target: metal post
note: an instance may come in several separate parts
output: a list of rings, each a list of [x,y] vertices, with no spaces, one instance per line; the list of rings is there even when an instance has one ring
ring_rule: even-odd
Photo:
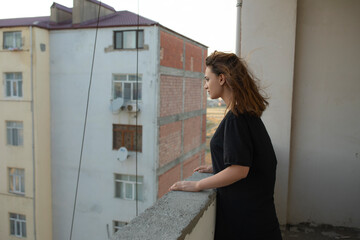
[[[236,52],[237,56],[241,57],[241,18],[242,2],[244,1],[240,0],[237,0],[237,6],[236,4],[237,10],[237,16],[236,33],[236,44],[235,42],[236,48]]]

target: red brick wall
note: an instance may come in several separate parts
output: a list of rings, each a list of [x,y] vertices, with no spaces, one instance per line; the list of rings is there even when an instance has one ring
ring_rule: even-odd
[[[184,154],[199,146],[206,141],[206,114],[163,125],[159,127],[159,166],[160,168],[182,156]],[[197,78],[186,78],[183,76],[177,76],[165,75],[160,73],[160,117],[165,117],[194,111],[206,108],[206,93],[203,89],[203,77]],[[203,50],[200,46],[187,42],[179,36],[162,31],[160,33],[160,65],[171,68],[179,69],[183,69],[187,71],[200,72],[205,69],[204,65],[204,59],[207,55],[207,50]],[[181,168],[183,178],[187,178],[192,175],[193,169],[201,163],[205,163],[205,150],[202,150],[158,177],[158,198],[162,197],[168,190],[171,185],[177,181],[181,180]],[[181,152],[181,146],[183,146],[183,152]]]
[[[184,108],[184,112],[188,112],[201,109],[202,108],[201,103],[202,80],[201,79],[187,78],[185,80],[185,91]]]
[[[202,116],[198,116],[196,117],[195,117],[184,120],[184,153],[186,153],[195,148],[200,146],[201,144],[201,136],[202,138],[201,131],[201,120]]]
[[[205,109],[206,109],[207,101],[207,92],[204,88],[203,92],[204,90],[203,95],[203,104],[202,108]],[[202,83],[204,86],[204,81]]]
[[[161,126],[160,125],[159,134],[159,167],[160,167],[174,160],[181,155],[181,140],[182,126],[181,121],[177,121],[172,123]]]
[[[184,78],[180,77],[165,75],[161,75],[160,80],[160,117],[162,117],[181,113],[182,112],[183,90],[183,79]]]
[[[183,162],[183,179],[185,179],[189,177],[193,174],[193,170],[198,166],[200,165],[201,155],[200,153],[197,153]]]
[[[188,71],[198,72],[202,72],[202,49],[199,47],[195,45],[188,42],[186,42],[185,45],[185,70]]]
[[[164,194],[168,192],[169,187],[174,183],[181,180],[181,166],[179,163],[178,165],[172,168],[163,174],[159,176],[158,187],[158,198],[161,198]]]
[[[161,31],[160,34],[160,52],[161,50],[160,59],[160,65],[163,66],[175,68],[179,69],[183,69],[183,40],[175,36],[165,32]]]
[[[203,114],[202,119],[202,134],[201,143],[205,143],[206,141],[206,114]]]
[[[206,64],[206,59],[208,55],[208,53],[207,49],[204,49],[204,56],[203,54],[204,58],[204,73],[205,71],[206,65],[205,62]]]

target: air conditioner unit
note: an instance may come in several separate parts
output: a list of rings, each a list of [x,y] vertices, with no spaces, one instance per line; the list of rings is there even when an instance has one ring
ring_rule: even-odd
[[[126,110],[129,112],[136,112],[140,111],[140,108],[138,104],[138,106],[135,104],[127,104],[126,106]]]

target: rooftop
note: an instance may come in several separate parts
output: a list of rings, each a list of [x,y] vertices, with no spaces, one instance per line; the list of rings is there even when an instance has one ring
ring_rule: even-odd
[[[35,26],[51,30],[64,29],[69,29],[92,28],[97,27],[97,19],[93,19],[79,24],[72,24],[71,20],[61,23],[57,23],[51,22],[49,16],[45,16],[41,17],[20,18],[8,19],[0,19],[0,27],[12,27],[31,26]],[[112,14],[105,16],[99,18],[99,28],[110,27],[136,26],[139,24],[139,26],[143,26],[158,25],[158,22],[149,19],[138,15],[129,11],[119,11]]]

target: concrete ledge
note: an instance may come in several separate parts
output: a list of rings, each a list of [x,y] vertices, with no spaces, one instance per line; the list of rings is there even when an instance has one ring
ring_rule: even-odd
[[[192,239],[191,234],[196,227],[195,233],[198,234],[203,231],[195,226],[200,222],[202,223],[198,225],[204,225],[202,218],[204,216],[208,218],[205,222],[209,221],[214,223],[215,219],[215,215],[213,214],[215,206],[216,194],[215,190],[208,190],[200,192],[193,193],[191,192],[169,192],[160,199],[151,207],[146,210],[127,225],[123,227],[113,236],[112,240],[122,240],[127,239],[135,240],[154,239],[152,240]],[[189,181],[202,179],[211,176],[211,174],[198,173],[194,173],[191,177],[187,179]],[[203,229],[204,234],[213,234],[213,226],[208,226]],[[209,208],[214,209],[209,212],[211,213],[206,213]]]

